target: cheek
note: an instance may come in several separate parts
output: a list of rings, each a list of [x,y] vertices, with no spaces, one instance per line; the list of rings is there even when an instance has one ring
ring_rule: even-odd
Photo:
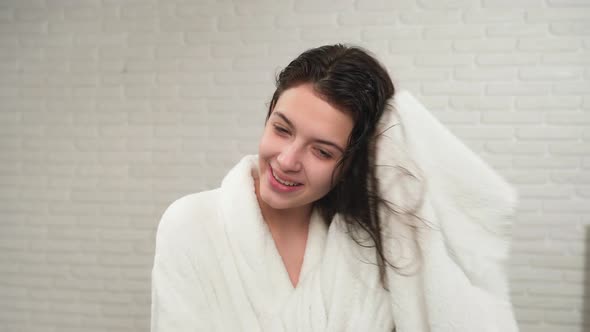
[[[262,156],[266,156],[272,153],[273,147],[273,142],[272,138],[267,131],[266,129],[260,140],[258,148],[259,150],[259,155]]]
[[[315,175],[317,185],[317,189],[322,191],[326,193],[332,189],[332,174],[334,167],[318,167],[318,170]]]

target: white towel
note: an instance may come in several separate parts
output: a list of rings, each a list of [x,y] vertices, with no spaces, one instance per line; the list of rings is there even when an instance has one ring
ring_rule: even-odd
[[[399,91],[391,104],[392,110],[384,114],[380,127],[383,134],[377,145],[378,178],[383,197],[406,208],[415,206],[419,198],[425,199],[417,215],[427,220],[426,225],[418,223],[416,230],[393,215],[387,215],[384,224],[390,228],[384,230],[390,238],[388,244],[390,252],[407,254],[394,260],[401,265],[413,264],[404,272],[413,272],[423,262],[423,268],[413,276],[407,277],[390,271],[389,278],[392,289],[392,306],[398,329],[402,331],[418,331],[414,327],[427,320],[431,331],[492,331],[505,332],[518,330],[510,303],[509,290],[505,268],[509,256],[510,228],[518,199],[516,190],[436,119],[426,108],[407,91]],[[403,166],[418,178],[402,177],[400,171],[390,166]],[[422,294],[424,298],[407,296],[400,299],[395,294]]]

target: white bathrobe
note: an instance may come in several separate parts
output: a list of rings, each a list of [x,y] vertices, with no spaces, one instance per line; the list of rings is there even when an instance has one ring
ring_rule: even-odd
[[[215,331],[393,331],[394,325],[398,332],[511,332],[518,331],[510,302],[504,267],[509,251],[509,225],[517,200],[516,191],[436,120],[408,92],[397,92],[392,105],[396,112],[387,112],[380,125],[383,132],[378,147],[378,175],[383,196],[403,208],[412,206],[415,197],[424,199],[418,214],[425,222],[411,225],[383,212],[385,252],[400,270],[387,269],[388,293],[380,286],[377,266],[367,263],[375,261],[373,249],[359,247],[345,232],[343,223],[337,215],[328,228],[315,210],[312,216],[299,283],[293,287],[269,230],[261,215],[255,194],[253,176],[257,176],[257,155],[246,156],[227,174],[219,188],[182,197],[167,208],[158,226],[152,278],[151,332]],[[403,166],[419,177],[413,180],[399,176],[399,169],[384,166]]]

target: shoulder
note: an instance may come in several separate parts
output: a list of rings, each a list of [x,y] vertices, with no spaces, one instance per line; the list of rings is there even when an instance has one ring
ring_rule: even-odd
[[[216,224],[216,220],[219,218],[217,209],[219,196],[219,188],[215,189],[187,195],[177,199],[168,206],[163,213],[157,228],[156,242],[169,241],[181,241],[184,239],[192,239],[193,242],[195,237],[203,233],[205,226]]]

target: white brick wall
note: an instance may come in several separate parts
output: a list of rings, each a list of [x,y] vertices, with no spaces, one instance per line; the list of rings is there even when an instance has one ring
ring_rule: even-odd
[[[522,331],[578,332],[590,330],[590,145],[590,0],[382,0],[318,1],[230,0],[0,0],[0,331],[147,331],[149,326],[150,276],[156,226],[165,207],[180,195],[216,187],[227,170],[245,153],[255,153],[269,98],[273,90],[272,75],[302,50],[325,43],[350,42],[370,48],[388,67],[399,89],[410,89],[461,138],[519,188],[522,201],[514,227],[513,256],[509,270],[517,316]]]

